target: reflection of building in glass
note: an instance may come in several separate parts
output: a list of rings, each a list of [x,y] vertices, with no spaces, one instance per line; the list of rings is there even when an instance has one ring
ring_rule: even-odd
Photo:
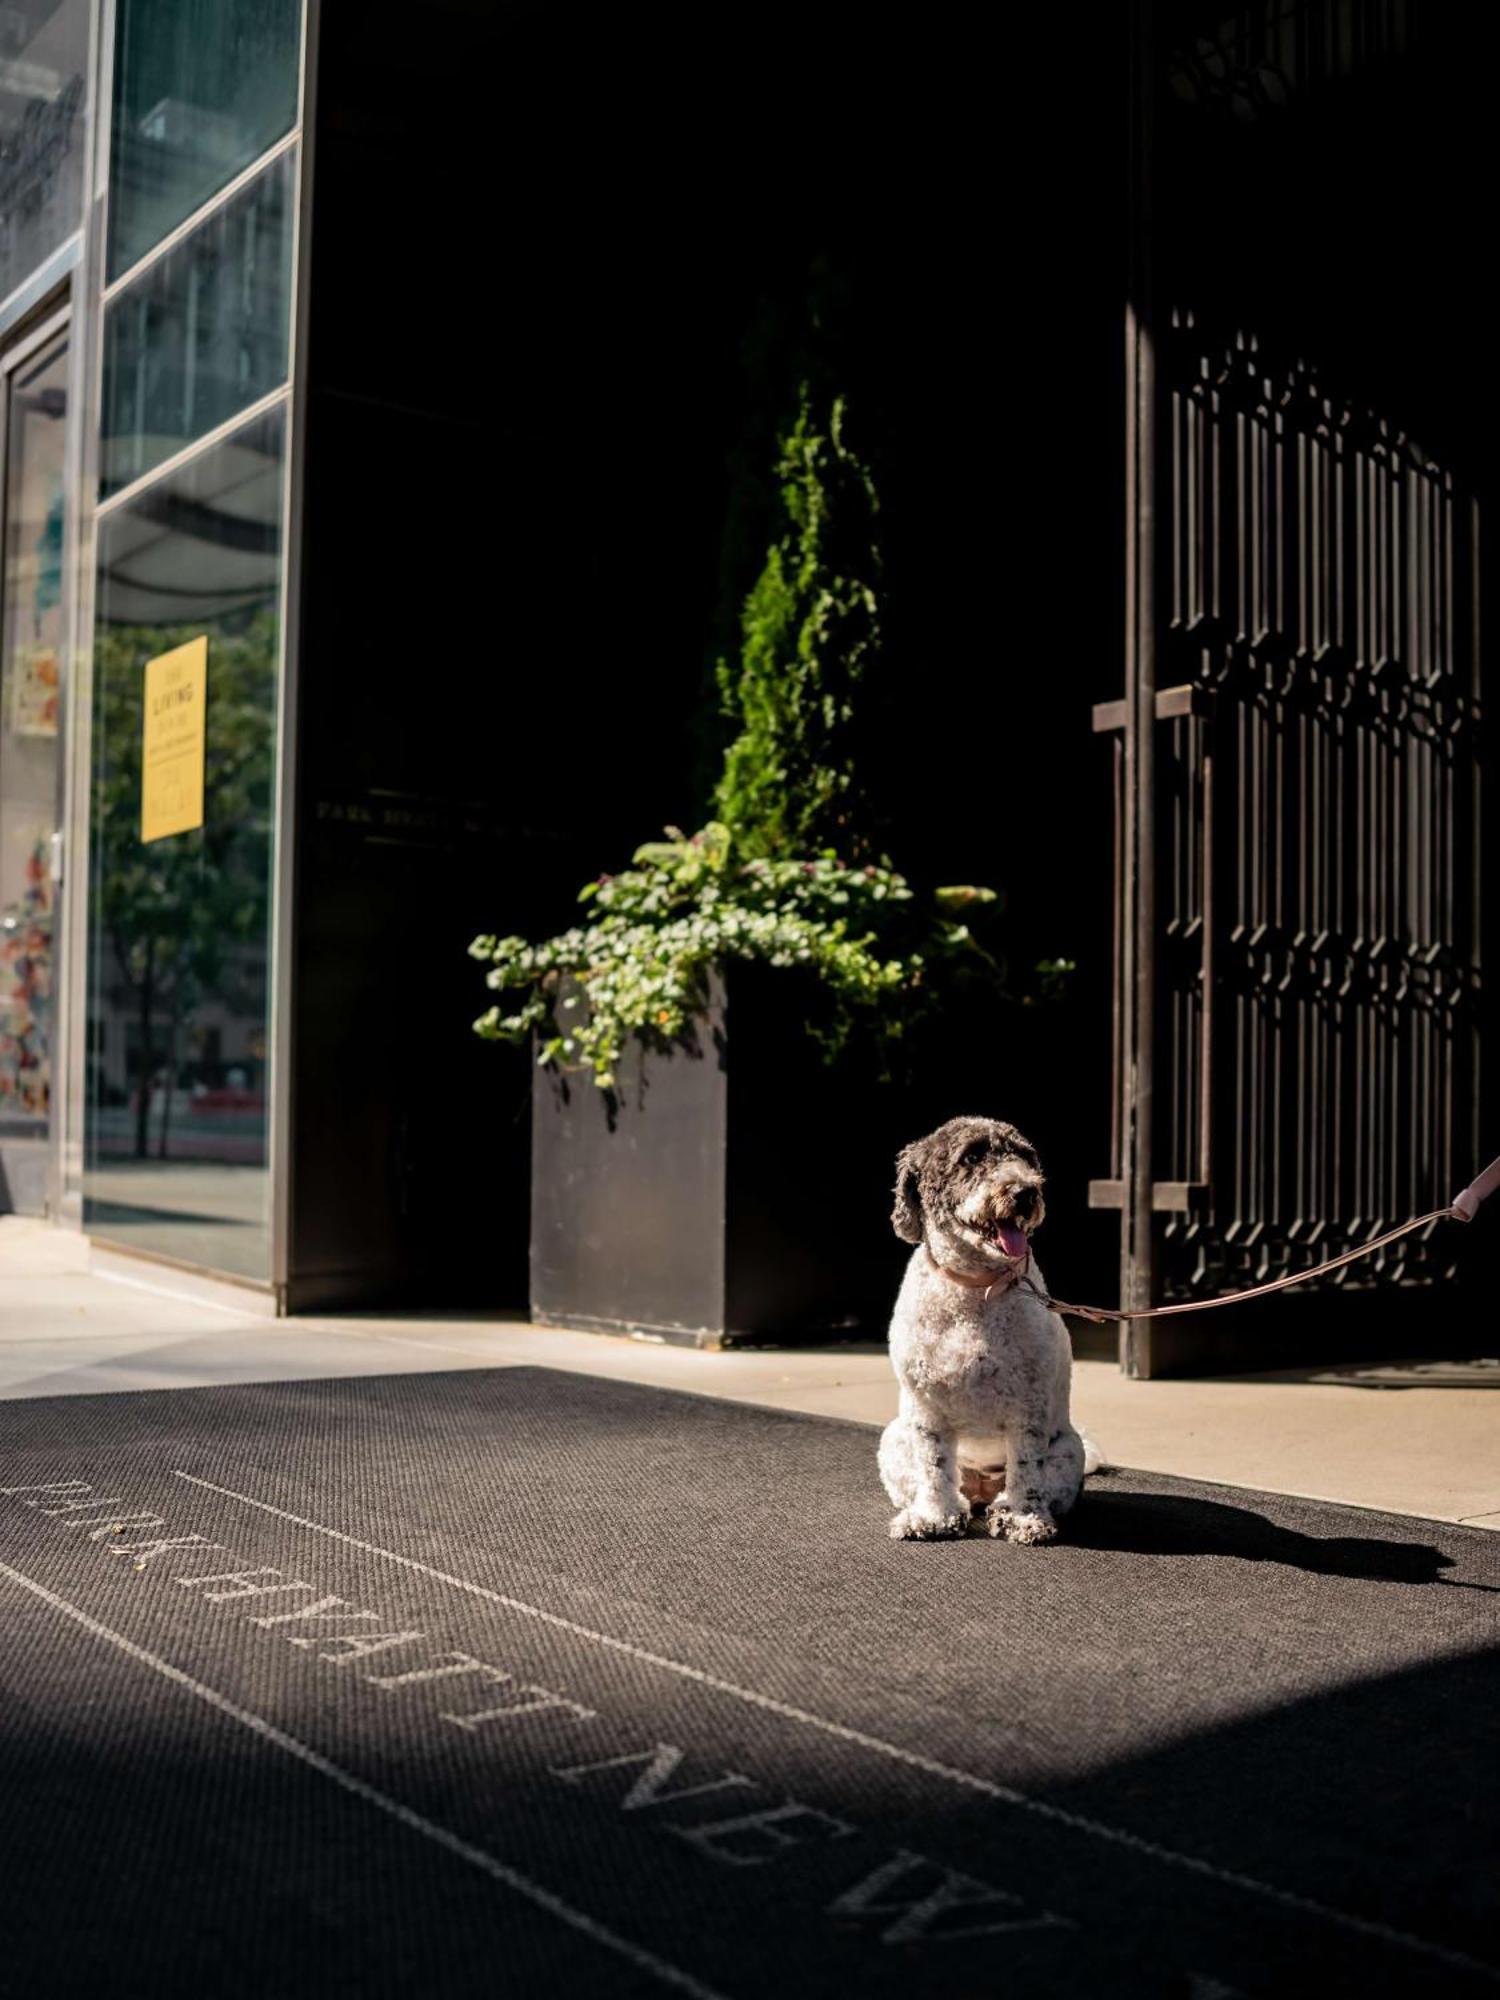
[[[147,1169],[215,1163],[232,1216],[217,1236],[217,1264],[256,1277],[269,1265],[268,1110],[263,1062],[250,1055],[266,1041],[284,418],[278,408],[108,510],[99,532],[93,720],[91,1024],[95,1064],[83,1191],[85,1224],[102,1212],[113,1234],[154,1240],[160,1192],[145,1190]],[[203,638],[208,641],[201,825],[143,843],[141,817],[146,664]],[[205,1232],[216,1207],[199,1171],[197,1207]],[[134,1162],[136,1178],[126,1196],[115,1170],[121,1159]]]
[[[265,1282],[273,1278],[269,1176],[270,978],[285,504],[303,20],[300,0],[119,0],[106,14],[88,0],[21,0],[0,12],[0,365],[5,398],[3,653],[0,657],[0,1204],[58,1208],[115,1238]],[[142,839],[145,663],[182,647],[206,646],[200,733],[151,772],[165,799],[202,799]],[[84,231],[83,172],[89,144],[109,167],[98,242]],[[111,103],[88,102],[90,35],[111,33]],[[78,379],[88,384],[75,430],[66,419]],[[52,1020],[58,1008],[68,1050],[61,1069]]]
[[[53,1084],[53,1026],[55,967],[53,845],[59,777],[61,666],[65,648],[63,566],[68,348],[65,338],[48,337],[45,326],[36,345],[20,349],[14,364],[0,372],[0,407],[5,439],[0,478],[0,858],[0,1179],[17,1184],[34,1201],[46,1178]]]
[[[82,202],[91,0],[11,0],[0,12],[0,302],[78,227]]]

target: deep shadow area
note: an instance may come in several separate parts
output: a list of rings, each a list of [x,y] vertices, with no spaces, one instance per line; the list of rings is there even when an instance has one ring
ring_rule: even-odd
[[[1474,1768],[1493,1770],[1500,1748],[1494,1705],[1500,1650],[1492,1645],[1470,1655],[1380,1676],[1226,1723],[1094,1771],[1085,1782],[1049,1791],[1048,1800],[1280,1886],[1353,1911],[1356,1880],[1374,1889],[1357,1907],[1368,1928],[1443,1941],[1455,1958],[1398,1949],[1364,1974],[1317,1946],[1283,1990],[1382,1994],[1483,1992],[1500,1982],[1495,1956],[1494,1853],[1500,1830],[1493,1789]],[[1276,1991],[1268,1941],[1243,1938],[1236,1949],[1246,1993]]]
[[[1152,1374],[1158,1378],[1212,1375],[1224,1379],[1305,1379],[1310,1359],[1322,1373],[1338,1370],[1338,1381],[1352,1381],[1360,1364],[1379,1368],[1411,1361],[1416,1341],[1430,1340],[1433,1351],[1468,1361],[1485,1359],[1495,1349],[1488,1272],[1500,1241],[1497,1218],[1484,1211],[1468,1229],[1439,1225],[1454,1232],[1453,1252],[1460,1278],[1457,1287],[1381,1286],[1367,1283],[1335,1285],[1327,1289],[1293,1287],[1272,1296],[1152,1323]],[[1108,1278],[1102,1300],[1080,1299],[1079,1303],[1109,1305],[1118,1294],[1118,1279]],[[1110,1352],[1100,1328],[1090,1353]]]
[[[1371,1391],[1426,1389],[1500,1389],[1500,1363],[1485,1355],[1476,1355],[1474,1360],[1425,1361],[1400,1358],[1383,1365],[1376,1362],[1365,1368],[1351,1367],[1338,1370],[1303,1370],[1270,1379],[1300,1381],[1323,1386],[1356,1388]]]
[[[1410,1584],[1450,1581],[1441,1573],[1452,1567],[1453,1559],[1431,1545],[1375,1536],[1311,1535],[1278,1525],[1261,1512],[1229,1502],[1168,1492],[1138,1493],[1111,1490],[1112,1475],[1106,1473],[1090,1485],[1068,1532],[1072,1543],[1097,1550],[1157,1556],[1218,1556],[1238,1561],[1284,1564],[1311,1574]]]
[[[1118,690],[1119,35],[1070,52],[1067,118],[1091,143],[1057,144],[1055,110],[1023,97],[996,123],[989,66],[966,62],[954,23],[774,3],[749,18],[383,1],[323,17],[316,104],[300,745],[292,1301],[302,1307],[396,1299],[512,1306],[525,1300],[530,1064],[470,1034],[488,996],[465,947],[478,931],[545,936],[575,921],[577,888],[702,807],[722,737],[713,673],[774,530],[774,449],[811,347],[849,414],[882,496],[887,665],[871,697],[868,783],[883,802],[893,860],[920,883],[995,883],[1011,896],[1002,944],[1022,981],[1040,957],[1078,959],[1081,977],[1064,1019],[955,1030],[931,1065],[959,1111],[983,1103],[1023,1121],[1044,1101],[1055,1184],[1109,1264],[1110,1224],[1085,1215],[1084,1188],[1107,1143],[1108,757],[1089,737],[1089,703]],[[1043,71],[1053,56],[1051,25],[1025,16],[1007,25],[1014,60]]]

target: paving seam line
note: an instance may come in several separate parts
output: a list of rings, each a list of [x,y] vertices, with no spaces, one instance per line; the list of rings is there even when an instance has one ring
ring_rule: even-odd
[[[200,1307],[247,1321],[276,1323],[274,1315],[232,1305],[220,1300],[203,1296],[116,1272],[91,1267],[80,1273],[73,1272],[57,1275],[82,1276],[94,1281],[117,1285],[192,1308]]]

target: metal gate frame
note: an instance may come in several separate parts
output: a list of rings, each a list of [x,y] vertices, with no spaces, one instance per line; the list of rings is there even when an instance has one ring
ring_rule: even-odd
[[[1311,1264],[1447,1199],[1478,1158],[1478,508],[1406,436],[1328,392],[1302,359],[1262,355],[1254,332],[1229,324],[1211,332],[1179,298],[1158,306],[1152,161],[1161,60],[1153,0],[1131,0],[1129,61],[1130,248],[1125,319],[1125,694],[1094,709],[1094,730],[1111,737],[1115,795],[1114,1080],[1109,1177],[1090,1184],[1090,1205],[1121,1212],[1120,1297],[1126,1309],[1222,1291]],[[1338,1280],[1340,1292],[1451,1278],[1451,1255],[1429,1231]],[[1148,1324],[1121,1329],[1121,1367],[1135,1377],[1159,1373],[1168,1340]],[[1245,851],[1284,833],[1296,867]],[[1235,615],[1216,624],[1221,566]],[[1295,920],[1280,931],[1262,921],[1273,902]],[[1251,590],[1270,607],[1264,620],[1245,616]],[[1172,1360],[1184,1356],[1181,1322],[1169,1323]],[[1299,558],[1294,581],[1263,575]],[[1370,858],[1340,862],[1350,837]]]

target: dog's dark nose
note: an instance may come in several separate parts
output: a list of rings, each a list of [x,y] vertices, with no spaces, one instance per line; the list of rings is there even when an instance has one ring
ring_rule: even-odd
[[[1022,1221],[1030,1220],[1035,1215],[1037,1206],[1037,1194],[1034,1188],[1027,1186],[1017,1190],[1012,1199],[1012,1209],[1017,1218]]]

